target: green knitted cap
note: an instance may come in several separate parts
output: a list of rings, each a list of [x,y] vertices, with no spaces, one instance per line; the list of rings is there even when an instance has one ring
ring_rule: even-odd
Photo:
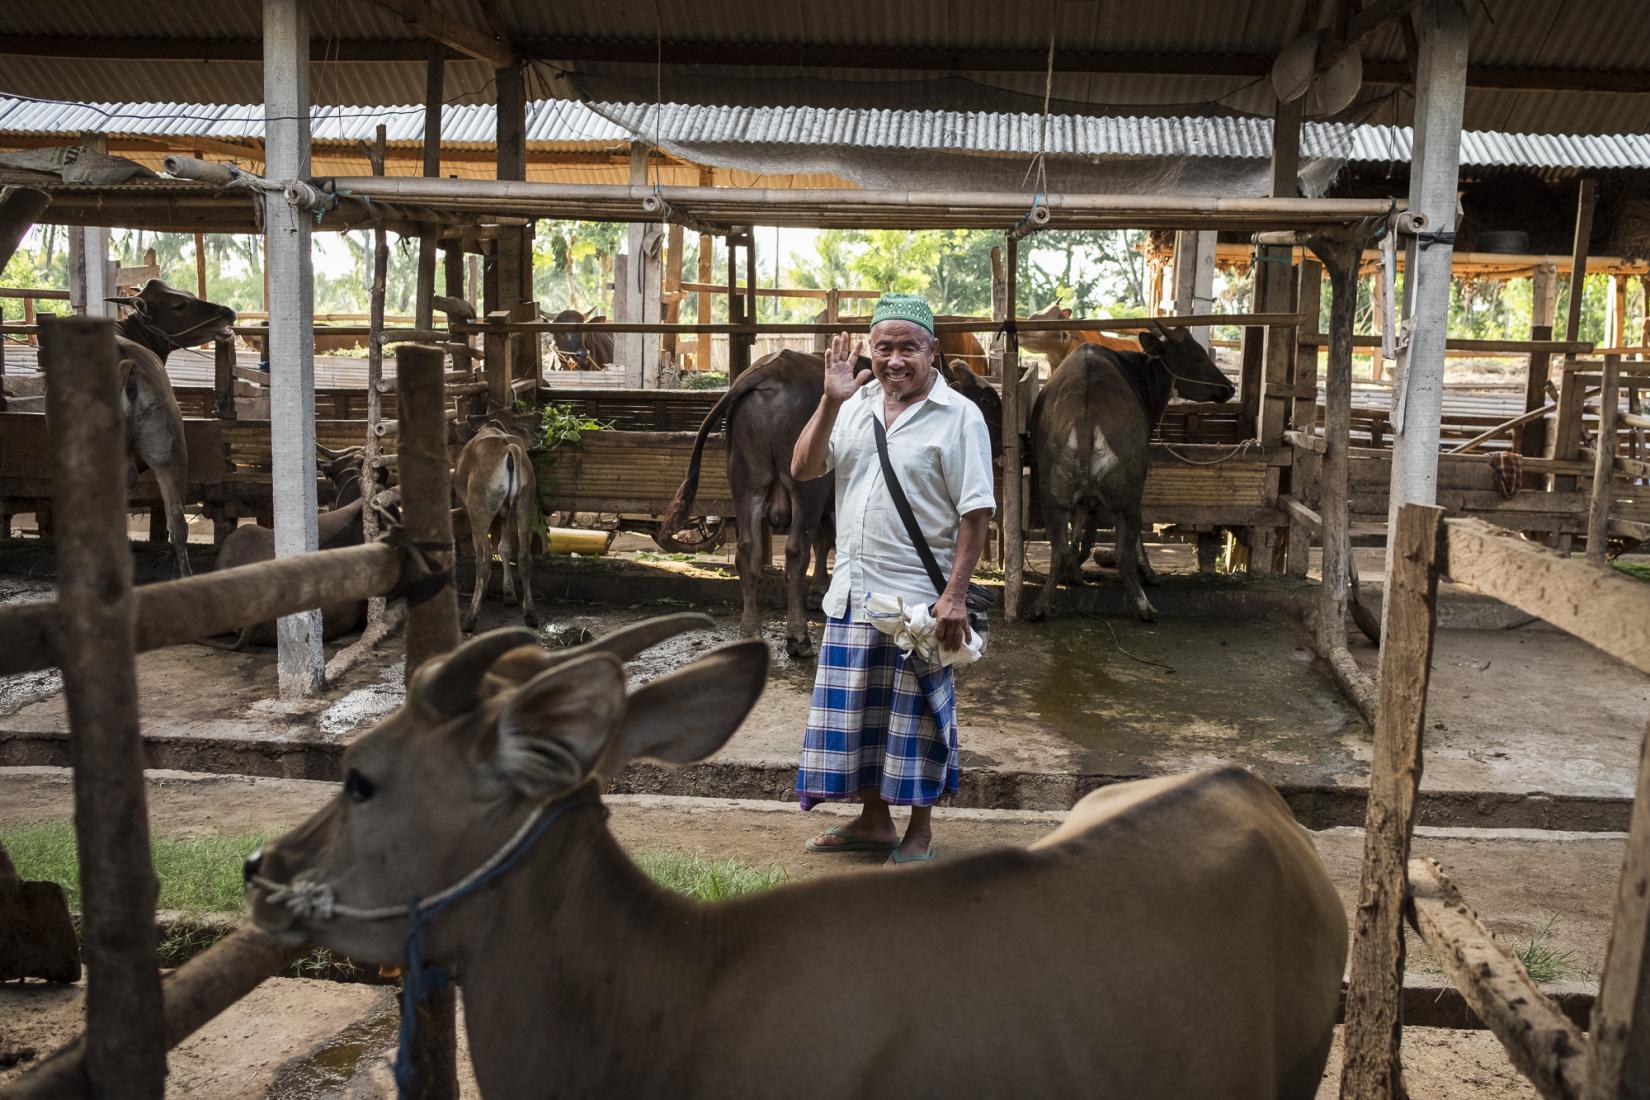
[[[871,328],[886,320],[903,320],[919,325],[934,335],[934,320],[932,310],[926,301],[918,295],[891,292],[883,294],[878,300],[871,318]]]

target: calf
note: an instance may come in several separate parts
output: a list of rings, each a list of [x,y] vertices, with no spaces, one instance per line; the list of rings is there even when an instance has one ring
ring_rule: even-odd
[[[1141,351],[1117,351],[1086,343],[1078,346],[1056,369],[1034,404],[1029,424],[1034,495],[1052,548],[1049,575],[1029,616],[1043,619],[1058,581],[1076,582],[1081,563],[1092,547],[1097,526],[1108,520],[1115,529],[1118,571],[1139,619],[1152,622],[1156,613],[1142,590],[1141,578],[1154,579],[1142,545],[1141,499],[1150,464],[1150,437],[1172,394],[1191,400],[1228,401],[1236,389],[1186,330],[1158,327],[1139,336]]]
[[[275,556],[275,534],[272,528],[252,524],[238,526],[225,537],[219,548],[214,567],[215,571],[272,560]],[[320,512],[317,518],[318,549],[325,550],[361,545],[363,540],[362,511],[364,503],[357,495],[352,502],[332,510]],[[322,606],[323,638],[328,640],[360,630],[365,623],[366,605],[365,601],[353,601]],[[239,650],[250,644],[271,646],[276,644],[275,622],[271,621],[247,626],[240,631],[233,648]]]
[[[631,863],[608,829],[601,784],[638,756],[684,765],[717,752],[754,706],[769,660],[761,641],[737,641],[628,693],[623,662],[647,645],[711,620],[684,614],[641,624],[578,649],[545,652],[519,627],[487,633],[417,672],[402,708],[348,746],[341,793],[306,823],[246,862],[253,920],[286,943],[316,942],[366,964],[404,964],[408,898],[434,899],[497,858],[513,860],[484,887],[444,900],[422,929],[423,957],[460,976],[475,1076],[483,1096],[752,1097],[790,1091],[823,1096],[908,1096],[1313,1097],[1329,1050],[1347,944],[1345,913],[1311,841],[1274,790],[1238,767],[1109,786],[1082,799],[1059,828],[1029,849],[996,849],[901,873],[853,873],[799,882],[719,904],[697,903],[654,884]]]
[[[116,325],[119,382],[128,456],[128,488],[134,487],[143,469],[153,471],[162,499],[177,576],[191,574],[187,553],[187,527],[183,510],[188,465],[183,419],[163,363],[174,347],[187,347],[223,332],[235,321],[235,311],[150,279],[135,296],[109,299],[129,308]]]
[[[529,625],[538,625],[531,587],[532,541],[537,519],[536,478],[526,444],[497,421],[489,421],[464,445],[455,468],[454,489],[468,523],[475,559],[476,580],[471,603],[463,624],[464,631],[474,630],[496,547],[501,561],[503,594],[508,600],[513,594],[511,563],[513,557],[521,577],[523,619]]]

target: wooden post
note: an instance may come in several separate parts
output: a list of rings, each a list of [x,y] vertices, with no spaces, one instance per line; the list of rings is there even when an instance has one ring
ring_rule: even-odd
[[[1374,335],[1384,335],[1385,311],[1385,281],[1383,272],[1378,269],[1371,281],[1372,328]],[[1378,382],[1384,381],[1386,373],[1385,360],[1380,347],[1370,349],[1371,368],[1370,373],[1371,381]]]
[[[203,300],[207,298],[207,279],[204,244],[204,232],[196,231],[193,236],[194,240],[197,282],[197,296]]]
[[[514,67],[495,71],[496,125],[496,177],[503,181],[524,181],[526,177],[526,98],[523,68]],[[530,231],[524,227],[520,232],[505,232],[494,244],[491,260],[496,294],[485,306],[486,312],[510,309],[533,298],[531,240]],[[512,337],[512,354],[517,362],[536,354],[539,340],[535,334]]]
[[[444,92],[444,47],[432,39],[428,44],[429,53],[426,62],[426,88],[424,108],[424,130],[422,144],[423,176],[439,177],[442,111]],[[426,330],[433,327],[433,305],[438,234],[436,224],[426,224],[420,229],[415,304],[415,327]],[[373,175],[382,175],[381,169],[375,169]]]
[[[1297,430],[1311,434],[1316,420],[1316,397],[1303,396],[1309,386],[1316,393],[1318,369],[1318,348],[1303,342],[1296,347],[1289,423]],[[1317,261],[1306,259],[1299,266],[1298,294],[1299,310],[1307,319],[1301,334],[1318,334],[1322,285],[1322,265]],[[1311,529],[1296,516],[1291,514],[1287,539],[1287,574],[1303,579],[1309,570]],[[1296,447],[1289,473],[1289,492],[1292,498],[1309,505],[1315,502],[1305,500],[1304,491],[1309,481],[1307,462],[1321,465],[1316,457]]]
[[[1586,1100],[1641,1100],[1650,1095],[1650,738],[1641,743],[1641,754],[1623,867],[1618,883],[1607,951],[1591,1019],[1585,1093]]]
[[[83,915],[83,952],[88,973],[86,1072],[92,1095],[161,1097],[164,1091],[165,1055],[160,978],[156,962],[155,906],[158,888],[151,863],[135,670],[131,550],[127,544],[124,442],[113,325],[105,320],[63,319],[43,328],[42,348],[55,453],[54,476],[62,670],[68,712]]]
[[[1625,343],[1627,278],[1611,274],[1609,278],[1609,291],[1607,306],[1606,340],[1609,347],[1622,347]]]
[[[1012,621],[1019,619],[1024,575],[1024,494],[1021,419],[1020,359],[1018,337],[1013,325],[1009,323],[1004,350],[1002,399],[1003,485],[1002,520],[1004,536],[1005,618]],[[1006,317],[1011,320],[1017,317],[1017,276],[1018,242],[1014,236],[1006,235],[1006,258],[1004,276],[1004,307]],[[1056,583],[1051,574],[1045,583]]]
[[[270,366],[269,388],[275,546],[277,557],[307,552],[318,548],[314,412],[312,215],[278,198],[266,206],[265,237],[270,299],[266,352]],[[274,180],[303,179],[310,175],[309,88],[309,24],[306,0],[266,0],[263,8],[265,112],[267,175]],[[279,685],[282,696],[314,695],[322,689],[324,677],[321,612],[314,609],[277,620]]]
[[[418,667],[456,647],[459,637],[457,601],[450,577],[454,558],[450,503],[451,481],[445,412],[444,363],[441,351],[431,347],[405,344],[397,346],[398,452],[406,533],[410,540],[448,573],[449,581],[424,602],[408,604],[406,632],[406,677],[409,684]],[[458,1096],[454,990],[449,986],[435,993],[417,1011],[417,1036],[413,1054],[417,1075],[413,1095],[423,1100],[444,1100]]]
[[[1551,352],[1531,352],[1526,379],[1525,412],[1533,412],[1547,403],[1546,388],[1550,376]],[[1544,453],[1547,436],[1547,427],[1544,420],[1537,420],[1516,429],[1513,448],[1524,456],[1537,457]],[[1547,325],[1532,325],[1530,337],[1532,341],[1548,340],[1552,339],[1552,327]]]
[[[627,238],[627,263],[622,310],[616,310],[616,321],[637,323],[658,323],[659,317],[661,267],[659,253],[663,238],[663,227],[658,222],[629,224]],[[661,339],[654,333],[621,333],[615,338],[615,357],[626,368],[626,385],[643,388],[657,388]],[[631,144],[629,178],[632,187],[647,185],[650,148],[640,141]]]
[[[1555,313],[1557,282],[1556,265],[1551,263],[1541,263],[1536,265],[1532,273],[1532,326],[1546,326],[1550,332]]]
[[[235,389],[235,375],[236,357],[233,336],[220,336],[214,340],[214,376],[215,414],[219,419],[234,420],[238,417]]]
[[[699,247],[697,281],[702,285],[710,283],[714,277],[714,238],[706,233],[699,236]],[[702,333],[697,336],[696,351],[696,368],[700,370],[713,370],[712,340],[709,334]],[[703,291],[696,294],[698,305],[698,323],[702,325],[711,323],[713,304],[711,296]],[[714,187],[714,170],[707,166],[700,166],[697,186]]]
[[[683,252],[685,245],[684,229],[680,224],[672,223],[667,228],[667,265],[664,278],[664,286],[668,299],[664,307],[666,322],[675,324],[680,321],[682,298]],[[679,379],[681,372],[678,335],[669,332],[662,337],[661,361],[668,364],[672,379]]]
[[[747,314],[747,298],[739,292],[737,246],[750,247],[750,231],[748,226],[737,233],[730,233],[727,238],[728,321],[732,324],[742,324],[754,319],[754,314]],[[740,334],[730,333],[728,337],[728,370],[730,386],[750,365],[751,344]]]
[[[1606,565],[1608,518],[1611,501],[1617,443],[1616,428],[1619,400],[1619,379],[1620,359],[1619,355],[1605,355],[1602,375],[1599,421],[1595,458],[1594,477],[1590,498],[1586,556],[1588,561],[1602,567]]]
[[[1414,156],[1410,176],[1407,217],[1425,219],[1420,229],[1431,237],[1409,236],[1406,248],[1403,310],[1412,337],[1400,353],[1393,399],[1402,416],[1394,416],[1388,521],[1389,534],[1395,527],[1397,512],[1406,503],[1434,504],[1436,497],[1448,315],[1452,281],[1453,246],[1450,237],[1456,229],[1459,156],[1464,108],[1469,26],[1462,0],[1421,0],[1412,17],[1417,38],[1415,87]],[[1394,558],[1389,539],[1386,567],[1389,594]]]
[[[379,486],[378,462],[381,450],[378,429],[382,416],[383,346],[381,339],[384,324],[388,255],[387,232],[381,218],[375,220],[373,232],[373,262],[369,301],[369,321],[366,426],[360,491],[364,502],[362,513],[363,542],[371,542],[379,536],[378,515],[373,505]],[[368,600],[364,637],[372,637],[383,632],[386,603],[384,597],[374,597]],[[374,143],[370,152],[371,171],[374,176],[384,175],[387,150],[387,131],[385,123],[376,126]],[[430,62],[432,69],[440,68],[440,60],[433,57]]]
[[[1409,855],[1417,793],[1422,775],[1422,735],[1434,633],[1438,565],[1444,510],[1413,504],[1402,507],[1391,535],[1389,583],[1380,664],[1380,703],[1375,727],[1365,828],[1365,841],[1343,1036],[1345,1057],[1340,1093],[1343,1100],[1404,1097],[1401,1063],[1401,997],[1405,959],[1403,925]]]
[[[1273,325],[1264,329],[1260,394],[1257,410],[1256,436],[1262,448],[1271,449],[1281,445],[1284,431],[1288,428],[1292,399],[1285,393],[1296,353],[1296,331],[1293,326]],[[1295,284],[1292,262],[1293,248],[1257,245],[1257,257],[1267,258],[1262,267],[1267,270],[1257,308],[1266,312],[1292,312]],[[1250,572],[1256,574],[1273,573],[1274,547],[1279,534],[1276,527],[1252,527],[1247,534],[1251,549]],[[1278,467],[1268,467],[1264,489],[1267,504],[1276,505],[1280,478]]]
[[[490,411],[509,410],[513,405],[511,385],[513,378],[513,339],[501,326],[511,320],[511,310],[498,310],[487,314],[487,322],[498,327],[484,333],[484,373],[487,386],[486,394]],[[398,369],[401,361],[398,348]]]

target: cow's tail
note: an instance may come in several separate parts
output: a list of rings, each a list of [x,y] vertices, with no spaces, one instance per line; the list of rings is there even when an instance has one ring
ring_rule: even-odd
[[[755,375],[756,371],[748,371],[728,389],[707,414],[698,431],[686,475],[670,503],[661,524],[661,534],[668,537],[685,525],[696,494],[700,476],[703,452],[707,439],[724,417],[730,416],[734,407],[748,392],[751,387],[747,382]]]

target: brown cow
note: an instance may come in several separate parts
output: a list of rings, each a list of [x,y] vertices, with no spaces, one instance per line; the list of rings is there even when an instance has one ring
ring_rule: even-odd
[[[833,541],[829,519],[834,503],[834,481],[830,475],[799,484],[790,473],[790,462],[795,443],[823,395],[823,356],[786,349],[763,358],[731,385],[701,424],[687,473],[664,518],[661,531],[667,536],[684,527],[696,494],[704,445],[710,433],[726,418],[727,475],[735,506],[737,540],[736,563],[743,598],[742,631],[748,638],[762,635],[757,589],[766,562],[758,560],[764,521],[774,533],[786,534],[785,561],[787,604],[786,649],[791,656],[804,657],[814,652],[807,622],[806,599],[810,559],[816,562],[814,581],[824,583],[826,555]],[[985,416],[994,457],[1001,453],[1001,401],[997,391],[968,370],[954,369],[942,359],[937,363],[948,384],[977,405]]]
[[[1218,1097],[1311,1099],[1330,1049],[1348,940],[1345,912],[1312,842],[1275,790],[1239,767],[1111,785],[1084,797],[1059,828],[1029,848],[998,848],[899,873],[851,873],[798,882],[730,901],[699,903],[651,882],[617,844],[602,810],[602,783],[639,756],[685,765],[717,752],[755,705],[769,664],[762,642],[737,641],[629,692],[623,662],[650,644],[710,620],[687,614],[644,623],[576,650],[545,651],[521,628],[489,632],[417,672],[401,708],[346,748],[341,792],[309,821],[246,861],[253,920],[287,945],[315,942],[365,964],[406,965],[408,898],[426,898],[422,956],[461,980],[472,1064],[483,1096],[754,1097],[789,1090],[817,1096],[1098,1096],[1146,1100]],[[486,865],[505,868],[480,890],[448,892]]]
[[[588,332],[574,331],[553,333],[552,341],[558,362],[562,365],[561,369],[587,370],[603,370],[613,362],[614,348],[614,335],[610,332],[602,331]],[[556,323],[604,323],[608,319],[593,308],[585,314],[573,309],[562,310],[550,320]]]
[[[128,456],[128,488],[134,487],[143,468],[153,470],[162,499],[177,576],[187,576],[191,572],[187,555],[187,527],[183,511],[188,465],[183,419],[164,365],[172,348],[190,346],[224,332],[235,321],[235,311],[150,279],[136,296],[109,299],[129,308],[125,316],[115,324],[120,358],[118,370]]]
[[[1054,372],[1033,406],[1029,427],[1034,496],[1048,533],[1052,553],[1049,574],[1029,617],[1043,619],[1057,583],[1076,581],[1080,564],[1093,545],[1097,526],[1109,519],[1115,528],[1117,565],[1126,592],[1140,620],[1151,621],[1156,615],[1140,584],[1153,578],[1142,544],[1141,498],[1150,466],[1150,438],[1172,394],[1186,399],[1225,402],[1236,390],[1185,328],[1166,329],[1160,325],[1139,335],[1141,351],[1117,351],[1081,343]]]
[[[1058,367],[1076,347],[1089,344],[1118,351],[1133,352],[1139,348],[1135,339],[1110,335],[1094,330],[1063,330],[1029,331],[1020,334],[1019,342],[1022,349],[1045,357],[1051,368]],[[1058,302],[1030,315],[1027,320],[1069,319],[1072,315],[1072,309],[1061,307]]]
[[[533,534],[538,516],[535,472],[525,443],[498,421],[489,421],[464,445],[455,468],[454,489],[467,520],[475,558],[475,584],[470,606],[462,624],[465,631],[474,630],[496,547],[501,564],[503,595],[507,599],[513,596],[511,565],[513,558],[521,577],[523,618],[528,625],[538,625],[531,584]]]

